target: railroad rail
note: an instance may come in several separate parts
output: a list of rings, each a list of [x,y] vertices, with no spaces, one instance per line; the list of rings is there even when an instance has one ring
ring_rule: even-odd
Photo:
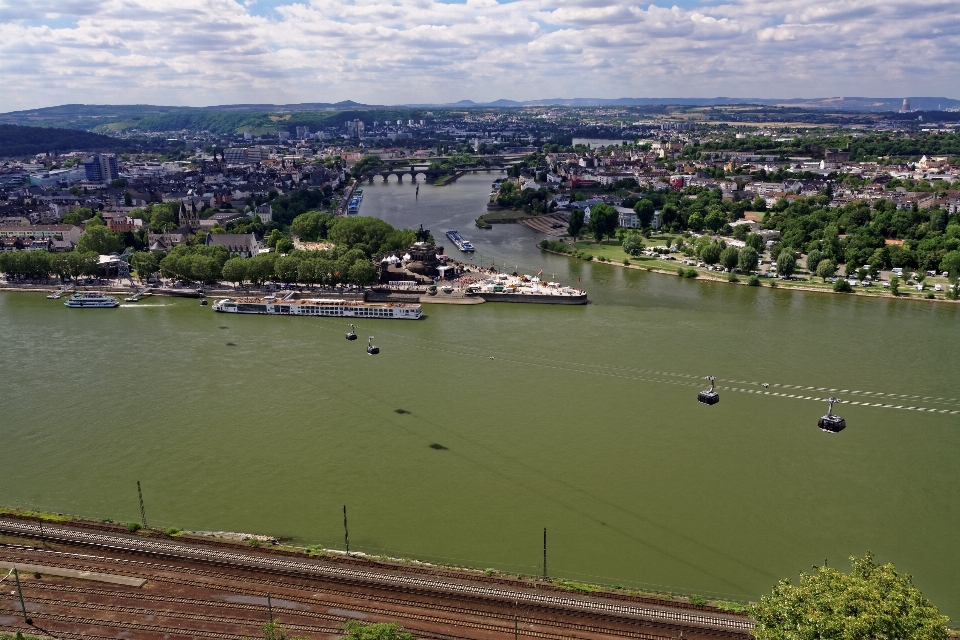
[[[25,537],[83,545],[112,550],[191,560],[243,568],[251,568],[395,587],[495,599],[512,603],[569,609],[590,613],[628,616],[642,620],[710,628],[745,633],[754,627],[751,620],[738,616],[688,612],[650,606],[643,606],[604,601],[598,599],[537,593],[526,590],[481,585],[444,579],[420,577],[330,565],[302,560],[266,557],[258,554],[219,550],[203,546],[93,532],[46,524],[42,528],[31,522],[0,519],[0,531]]]

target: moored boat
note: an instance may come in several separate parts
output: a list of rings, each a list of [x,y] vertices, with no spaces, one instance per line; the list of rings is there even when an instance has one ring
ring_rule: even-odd
[[[243,298],[219,300],[213,304],[213,311],[228,313],[236,313],[325,317],[338,317],[388,319],[408,319],[414,320],[422,318],[422,308],[420,304],[406,303],[371,303],[338,299],[317,299],[279,300],[274,295],[261,298]]]

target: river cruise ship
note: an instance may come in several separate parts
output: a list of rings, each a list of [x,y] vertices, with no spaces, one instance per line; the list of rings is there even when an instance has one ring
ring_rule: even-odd
[[[73,295],[64,303],[67,308],[113,308],[118,307],[120,303],[116,298],[99,293],[91,292],[77,293]]]
[[[404,303],[371,303],[338,299],[313,299],[279,300],[274,296],[267,296],[263,298],[243,298],[219,300],[213,304],[214,311],[226,313],[237,313],[326,317],[405,319],[418,320],[422,315],[422,308],[420,304]]]

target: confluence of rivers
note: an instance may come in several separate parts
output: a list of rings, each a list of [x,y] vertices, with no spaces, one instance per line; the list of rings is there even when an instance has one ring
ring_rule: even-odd
[[[495,174],[478,174],[441,188],[422,184],[418,200],[411,182],[365,185],[361,214],[379,216],[396,226],[426,226],[443,245],[447,229],[457,229],[473,242],[481,259],[574,285],[580,279],[592,302],[580,307],[488,303],[476,306],[426,305],[422,322],[369,320],[357,326],[360,336],[375,335],[381,355],[365,356],[364,341],[344,341],[345,324],[332,319],[219,315],[189,299],[152,298],[113,310],[69,310],[37,293],[0,293],[0,441],[6,465],[0,483],[0,503],[126,521],[139,521],[136,481],[142,482],[148,523],[197,530],[227,530],[288,536],[298,543],[343,547],[342,506],[348,506],[352,550],[533,574],[540,572],[542,529],[547,527],[551,576],[747,600],[768,592],[776,581],[825,562],[848,571],[847,557],[870,551],[904,571],[945,614],[960,619],[960,415],[844,404],[837,407],[849,427],[836,436],[817,430],[826,402],[725,389],[744,389],[826,398],[830,392],[782,388],[789,385],[844,389],[843,400],[960,411],[960,307],[733,286],[579,261],[539,252],[536,233],[516,224],[475,229]],[[711,408],[695,402],[706,374],[716,375],[722,401]]]

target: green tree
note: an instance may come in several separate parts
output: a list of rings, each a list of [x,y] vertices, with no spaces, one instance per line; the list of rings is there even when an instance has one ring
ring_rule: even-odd
[[[847,279],[843,278],[838,278],[832,289],[836,292],[845,293],[849,293],[853,291],[852,287]]]
[[[751,615],[756,623],[752,633],[757,640],[821,640],[825,639],[914,640],[943,640],[947,638],[946,618],[915,588],[909,575],[897,573],[892,564],[876,565],[871,554],[862,558],[851,557],[852,571],[848,574],[826,567],[817,567],[811,574],[801,573],[799,585],[793,586],[788,579],[782,580],[752,608]]]
[[[777,258],[777,269],[778,275],[788,277],[792,275],[796,269],[797,265],[797,261],[792,248],[788,247],[782,250],[781,250]]]
[[[724,250],[719,243],[711,243],[704,246],[700,252],[700,259],[707,264],[712,265],[717,263],[720,261],[723,250]]]
[[[156,204],[149,206],[146,212],[149,216],[149,223],[151,228],[156,234],[176,227],[180,202],[168,202],[170,203]]]
[[[93,213],[91,209],[83,207],[80,207],[67,214],[61,219],[61,223],[71,225],[78,226],[82,222],[92,217]]]
[[[296,217],[291,224],[291,233],[304,241],[316,241],[327,237],[328,230],[335,218],[331,214],[318,211],[310,211]]]
[[[100,255],[113,253],[117,253],[123,250],[123,244],[118,234],[111,232],[104,226],[93,226],[86,229],[80,237],[77,247],[77,251],[84,252],[94,252]]]
[[[725,268],[731,271],[738,266],[740,251],[735,247],[729,246],[722,250],[720,257],[720,264]]]
[[[575,239],[579,237],[584,225],[584,212],[580,209],[574,209],[570,214],[568,222],[568,233]]]
[[[637,215],[641,228],[645,228],[650,227],[655,213],[655,205],[651,200],[644,198],[636,203],[633,208],[634,211]]]
[[[78,249],[68,254],[69,275],[74,279],[84,276],[96,276],[98,272],[99,255],[95,252],[83,252]]]
[[[695,231],[699,231],[703,229],[704,225],[704,218],[700,212],[695,212],[689,216],[687,224],[691,230]]]
[[[738,266],[741,271],[745,273],[751,273],[757,270],[759,254],[753,247],[747,246],[740,250],[738,258]]]
[[[825,257],[821,251],[817,249],[813,249],[808,254],[806,260],[806,268],[811,274],[815,274],[820,263]]]
[[[240,285],[247,279],[247,263],[246,259],[238,257],[233,257],[225,262],[222,269],[222,278],[228,281]]]
[[[826,258],[817,263],[815,271],[816,275],[822,278],[825,283],[827,279],[834,277],[836,270],[836,264],[831,260]]]
[[[261,285],[272,277],[273,273],[273,262],[272,258],[277,254],[262,254],[255,257],[247,259],[247,278],[257,286]]]
[[[619,214],[615,208],[609,205],[602,203],[594,205],[591,209],[590,220],[588,226],[589,229],[598,243],[602,241],[604,237],[612,237],[615,231],[619,221]]]
[[[365,624],[356,620],[350,620],[345,625],[346,634],[344,640],[415,640],[415,636],[405,630],[397,624],[393,623],[389,624],[387,623]]]
[[[632,232],[624,235],[623,244],[623,248],[625,252],[632,256],[638,256],[643,249],[643,237],[640,233]]]
[[[274,263],[274,271],[277,277],[281,282],[288,283],[293,283],[298,281],[298,271],[300,261],[296,256],[279,256]]]
[[[362,286],[373,284],[376,280],[377,275],[375,266],[367,259],[355,261],[349,269],[347,274],[347,278],[351,283]]]
[[[948,278],[951,282],[956,283],[960,280],[960,250],[954,250],[944,255],[939,265],[939,270],[949,272]]]
[[[143,251],[145,252],[135,252],[130,259],[131,266],[137,273],[138,277],[145,280],[159,272],[161,255]]]
[[[899,291],[900,280],[897,275],[893,275],[890,280],[890,291],[893,296],[899,296]]]
[[[764,243],[762,237],[758,234],[753,233],[748,235],[745,240],[745,245],[751,247],[759,253],[762,253],[764,249]]]

